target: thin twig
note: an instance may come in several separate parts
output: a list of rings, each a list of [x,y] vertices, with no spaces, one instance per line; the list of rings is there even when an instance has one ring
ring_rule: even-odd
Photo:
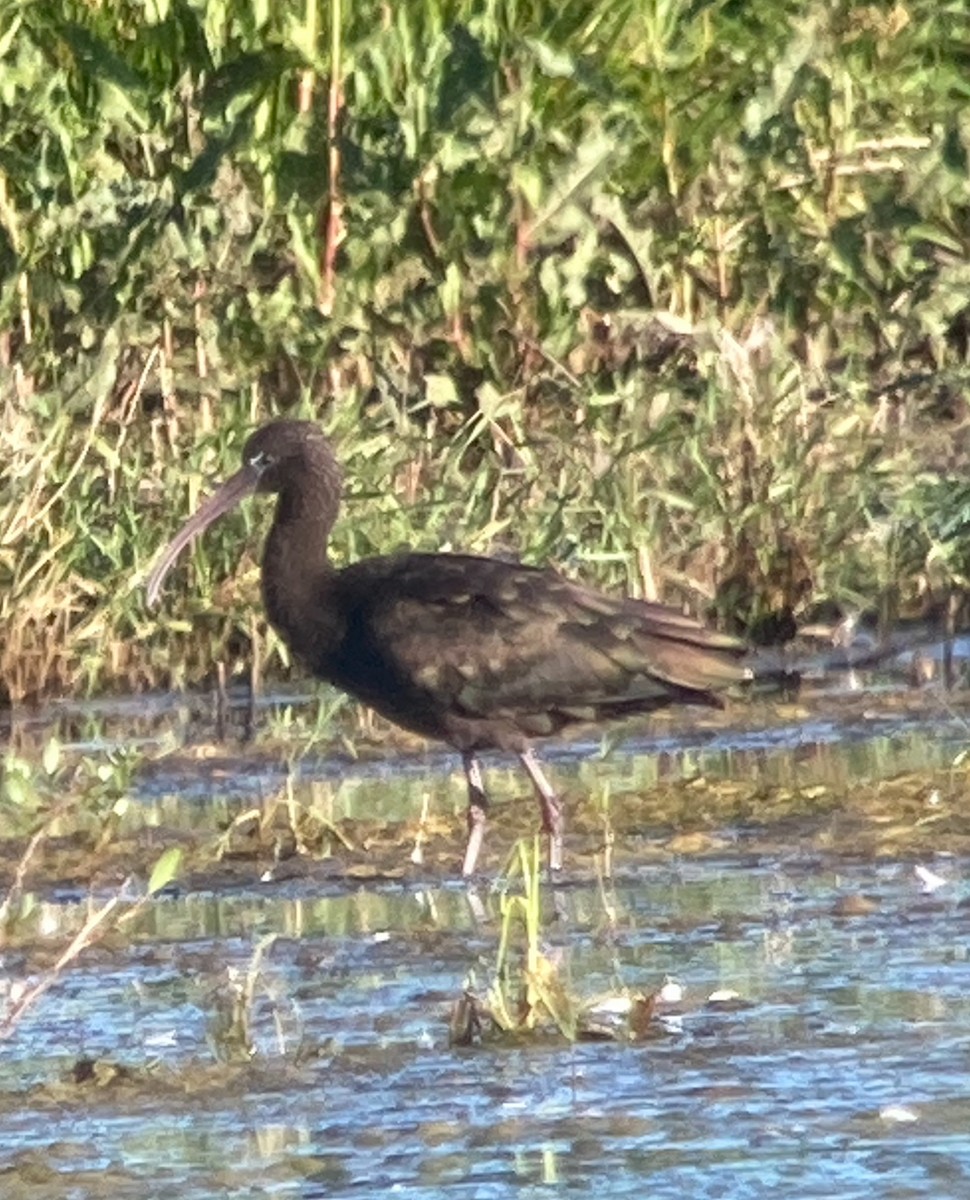
[[[87,920],[51,968],[47,971],[31,986],[25,989],[13,1002],[0,1021],[0,1041],[9,1038],[24,1015],[57,981],[65,967],[75,960],[83,950],[97,941],[108,931],[103,928],[108,918],[121,902],[126,889],[131,885],[133,877],[128,877],[111,899],[89,916]],[[119,920],[118,925],[130,921],[151,897],[145,894]]]

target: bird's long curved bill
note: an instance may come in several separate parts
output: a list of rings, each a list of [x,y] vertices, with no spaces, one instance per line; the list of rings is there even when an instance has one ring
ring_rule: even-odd
[[[235,508],[242,500],[254,492],[259,480],[259,471],[250,466],[245,466],[222,484],[196,511],[185,523],[165,549],[152,571],[146,583],[146,601],[152,608],[157,602],[164,579],[184,548],[221,516]]]

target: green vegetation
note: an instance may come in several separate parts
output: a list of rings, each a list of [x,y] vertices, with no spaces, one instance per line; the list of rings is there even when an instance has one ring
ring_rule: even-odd
[[[521,876],[521,894],[505,891],[500,898],[501,932],[497,950],[493,981],[488,993],[488,1008],[493,1021],[503,1031],[532,1031],[547,1021],[572,1040],[576,1035],[576,1013],[567,989],[563,985],[557,965],[542,949],[542,862],[539,838],[533,838],[529,850],[521,840],[517,845],[507,872],[506,884],[513,884]]]
[[[138,587],[151,558],[213,476],[231,469],[246,430],[272,412],[320,416],[338,440],[354,499],[334,541],[339,560],[405,544],[483,550],[507,544],[528,560],[552,560],[605,585],[682,600],[745,627],[819,600],[870,604],[891,615],[966,579],[969,511],[965,446],[968,337],[970,11],[962,0],[877,4],[781,1],[758,5],[577,0],[565,5],[433,0],[397,5],[234,4],[234,0],[7,0],[0,26],[0,690],[16,696],[199,682],[217,657],[235,666],[258,638],[254,560],[256,510],[210,535],[161,617],[145,613]],[[270,672],[286,665],[273,640],[261,656]]]
[[[538,837],[518,841],[500,885],[499,910],[501,926],[491,981],[484,998],[475,992],[473,978],[453,1008],[450,1023],[451,1043],[465,1045],[488,1036],[517,1038],[554,1035],[573,1041],[580,1039],[607,1039],[640,1040],[649,1035],[657,997],[621,988],[608,994],[584,999],[576,994],[564,964],[566,951],[550,952],[544,944],[546,934],[544,912],[550,901],[542,886],[542,855]],[[602,891],[604,923],[611,923],[616,914]]]
[[[48,740],[37,764],[8,751],[0,760],[0,802],[8,819],[0,855],[6,875],[8,846],[22,846],[9,885],[0,900],[0,952],[18,945],[38,897],[31,889],[43,867],[56,858],[58,844],[79,844],[93,869],[106,845],[113,840],[128,805],[131,757],[107,758],[99,763],[84,757],[71,764],[64,761],[58,741]],[[0,1043],[12,1035],[26,1013],[74,966],[84,951],[126,926],[180,873],[182,848],[172,845],[156,858],[140,896],[132,897],[134,877],[129,875],[105,901],[91,902],[86,919],[74,935],[52,953],[34,978],[17,979],[8,989],[0,1013]]]

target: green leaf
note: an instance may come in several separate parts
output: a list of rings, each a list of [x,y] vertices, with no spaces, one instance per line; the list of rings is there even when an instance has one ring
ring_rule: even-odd
[[[575,73],[575,61],[572,55],[546,42],[534,39],[527,39],[526,44],[532,51],[535,56],[537,64],[544,75],[550,78],[571,78]]]
[[[447,408],[458,403],[459,396],[453,379],[450,375],[440,374],[427,374],[425,378],[425,394],[428,402],[435,408]]]
[[[462,305],[462,274],[456,263],[449,263],[446,269],[445,278],[440,287],[440,292],[442,307],[446,315],[453,317],[461,311]]]
[[[21,775],[13,774],[8,771],[3,781],[3,798],[14,807],[22,807],[34,800],[34,793],[27,780]]]
[[[154,895],[163,889],[177,877],[181,867],[183,852],[182,847],[169,847],[157,860],[150,876],[147,890],[149,895]]]
[[[44,748],[42,756],[42,765],[45,772],[48,776],[53,776],[57,771],[60,765],[61,759],[61,749],[60,744],[56,738],[52,737],[47,742]]]

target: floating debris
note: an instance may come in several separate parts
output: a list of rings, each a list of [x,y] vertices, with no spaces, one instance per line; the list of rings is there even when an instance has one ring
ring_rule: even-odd
[[[684,996],[684,989],[682,985],[674,979],[667,977],[656,995],[657,1001],[667,1005],[674,1005],[682,1003]]]
[[[832,909],[833,915],[839,917],[858,917],[871,915],[879,911],[879,906],[877,901],[870,897],[856,893],[839,897],[835,902]]]
[[[914,873],[921,885],[921,891],[925,894],[931,894],[947,885],[948,881],[945,877],[940,876],[928,868],[918,864],[914,868]]]
[[[726,988],[714,990],[709,996],[705,1007],[726,1012],[740,1011],[751,1007],[751,1001],[747,1000],[739,993],[732,989]]]
[[[577,1034],[581,1040],[613,1040],[640,1041],[649,1035],[657,1003],[657,994],[625,992],[597,998],[583,1005],[578,1015]]]
[[[880,1119],[887,1122],[898,1123],[911,1123],[919,1121],[919,1115],[913,1108],[904,1105],[892,1104],[883,1107],[879,1113]]]

